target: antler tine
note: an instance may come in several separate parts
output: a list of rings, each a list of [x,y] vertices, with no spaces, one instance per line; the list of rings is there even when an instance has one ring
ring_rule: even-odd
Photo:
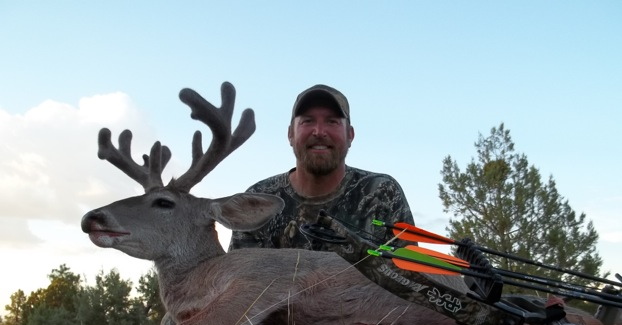
[[[231,122],[235,100],[235,89],[231,83],[224,82],[221,87],[222,108],[215,107],[192,89],[182,89],[179,96],[181,100],[192,109],[191,117],[204,123],[212,130],[212,140],[207,150],[203,153],[202,138],[200,131],[195,132],[192,145],[193,156],[191,166],[188,171],[178,178],[176,185],[179,189],[188,191],[199,182],[224,159],[246,141],[255,132],[254,112],[249,108],[243,111],[239,124],[232,134],[231,129]]]
[[[98,140],[99,149],[98,150],[98,157],[103,160],[106,160],[143,186],[146,193],[154,188],[163,186],[161,175],[162,171],[171,158],[171,153],[168,147],[162,146],[159,141],[154,143],[150,151],[150,155],[143,155],[144,165],[140,166],[131,158],[131,146],[132,134],[130,130],[124,130],[119,136],[119,149],[115,148],[111,141],[111,134],[110,130],[106,128],[102,128],[99,133]]]

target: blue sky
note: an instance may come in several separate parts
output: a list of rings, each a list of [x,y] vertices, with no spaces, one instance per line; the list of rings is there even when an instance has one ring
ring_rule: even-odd
[[[208,134],[207,128],[189,118],[189,110],[177,97],[180,88],[191,87],[218,105],[220,84],[229,80],[237,89],[235,122],[243,108],[253,107],[258,125],[256,134],[193,189],[194,195],[218,197],[240,192],[258,180],[290,169],[295,163],[285,136],[295,95],[312,84],[323,83],[338,88],[349,98],[356,135],[347,164],[393,175],[403,186],[419,226],[444,234],[449,216],[443,213],[437,189],[443,158],[450,154],[463,168],[475,155],[474,141],[502,122],[510,131],[518,152],[524,153],[545,178],[553,175],[558,190],[576,212],[585,212],[601,235],[598,247],[608,271],[622,272],[617,249],[622,242],[621,130],[622,108],[622,3],[618,1],[313,1],[221,1],[132,1],[59,1],[0,1],[0,234],[0,253],[16,267],[2,269],[0,286],[0,304],[19,288],[29,292],[48,284],[46,274],[63,263],[89,278],[101,269],[118,268],[122,276],[136,278],[151,266],[115,251],[96,248],[78,228],[82,213],[126,196],[140,194],[141,188],[119,171],[96,157],[96,134],[101,127],[110,127],[115,138],[125,127],[134,131],[134,153],[141,154],[157,139],[170,147],[174,157],[164,176],[180,175],[189,166],[191,135],[197,128]]]

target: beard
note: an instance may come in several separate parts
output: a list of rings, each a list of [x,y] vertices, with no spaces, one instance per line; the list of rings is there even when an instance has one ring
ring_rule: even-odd
[[[348,147],[337,147],[331,146],[329,154],[317,154],[309,152],[306,145],[294,149],[294,153],[297,159],[302,162],[302,167],[308,172],[316,176],[324,176],[329,174],[338,168],[344,162],[348,152]]]

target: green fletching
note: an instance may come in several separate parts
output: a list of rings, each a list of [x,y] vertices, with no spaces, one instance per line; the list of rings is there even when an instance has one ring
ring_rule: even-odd
[[[379,226],[384,226],[385,224],[384,222],[376,219],[372,220],[372,225]]]
[[[377,250],[368,249],[367,252],[369,255],[376,256],[382,256],[380,252],[376,251]]]
[[[393,251],[393,247],[386,245],[380,245],[377,250],[386,251]]]
[[[413,251],[403,248],[397,248],[393,253],[397,258],[402,257],[408,259],[420,261],[445,268],[447,269],[454,270],[458,272],[462,270],[462,268],[449,263],[443,261],[434,257],[417,252]]]

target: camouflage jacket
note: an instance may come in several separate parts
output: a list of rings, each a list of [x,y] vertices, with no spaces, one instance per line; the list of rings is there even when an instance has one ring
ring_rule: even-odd
[[[298,195],[293,189],[289,180],[289,174],[294,170],[265,179],[250,187],[246,192],[256,192],[272,194],[280,197],[285,201],[285,206],[281,213],[277,215],[261,228],[252,232],[233,232],[229,249],[251,247],[274,248],[298,248],[318,250],[327,250],[323,247],[319,247],[300,232],[299,227],[304,224],[315,223],[320,211],[324,210],[329,216],[337,220],[363,238],[373,243],[382,244],[389,240],[393,235],[387,229],[371,225],[371,220],[377,219],[392,223],[403,221],[410,223],[414,222],[409,206],[402,189],[398,182],[392,176],[367,171],[346,166],[346,174],[338,189],[329,195],[320,197],[306,198]]]

